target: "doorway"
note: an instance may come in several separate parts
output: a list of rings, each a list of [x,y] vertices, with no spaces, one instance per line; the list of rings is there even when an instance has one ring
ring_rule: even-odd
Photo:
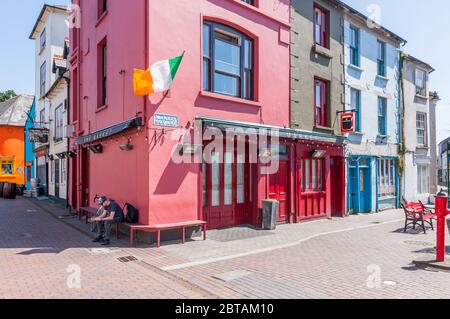
[[[54,169],[55,187],[55,197],[58,198],[60,197],[60,160],[58,159],[56,159],[54,163]]]
[[[279,203],[279,210],[278,223],[285,223],[289,221],[289,213],[288,190],[288,171],[289,165],[287,160],[279,160],[279,169],[277,173],[269,175],[269,199],[273,200],[277,200]]]
[[[372,211],[371,206],[372,206],[371,199],[372,188],[371,177],[371,162],[370,158],[355,158],[349,160],[349,210],[354,213],[369,213]]]

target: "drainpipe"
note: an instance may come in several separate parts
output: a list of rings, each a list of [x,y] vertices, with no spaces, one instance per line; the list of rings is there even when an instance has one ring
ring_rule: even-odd
[[[406,148],[405,133],[406,135],[405,128],[405,123],[406,123],[405,119],[406,105],[404,87],[404,71],[403,73],[404,66],[404,62],[407,57],[407,54],[403,52],[400,52],[400,60],[399,64],[400,68],[399,70],[400,74],[399,80],[401,85],[399,86],[401,91],[399,96],[401,100],[399,125],[401,127],[399,131],[400,132],[399,155],[400,155],[399,160],[398,170],[400,187],[399,186],[400,192],[399,197],[404,195],[405,180],[404,182],[405,174],[404,175],[405,167],[405,162]]]
[[[70,149],[70,142],[69,138],[67,142],[67,146],[66,175],[66,208],[69,208],[69,215],[71,212],[71,207],[69,204],[69,195],[70,175],[70,155],[69,157]],[[66,80],[67,86],[67,109],[66,114],[68,117],[67,121],[68,119],[69,121],[70,111],[70,96],[71,98],[70,91],[70,86],[71,80],[70,82],[70,77],[66,76],[62,76],[62,78]]]

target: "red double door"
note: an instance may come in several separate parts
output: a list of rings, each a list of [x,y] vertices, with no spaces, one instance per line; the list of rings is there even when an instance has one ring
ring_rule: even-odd
[[[212,152],[211,157],[211,163],[203,163],[203,211],[204,217],[208,224],[208,229],[214,229],[228,227],[245,224],[252,224],[253,211],[252,207],[254,187],[252,170],[253,166],[248,160],[248,150],[243,154],[238,154],[236,150],[230,151],[225,150],[222,152]]]

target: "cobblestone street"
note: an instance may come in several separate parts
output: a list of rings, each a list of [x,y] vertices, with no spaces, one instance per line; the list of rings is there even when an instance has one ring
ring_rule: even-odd
[[[411,264],[414,259],[433,258],[435,232],[430,230],[427,234],[410,232],[406,234],[402,233],[403,217],[402,211],[389,211],[377,214],[291,225],[281,225],[274,231],[265,232],[242,227],[208,232],[207,242],[196,238],[183,245],[178,241],[164,243],[161,249],[142,243],[130,249],[126,235],[106,249],[91,242],[93,235],[88,232],[85,224],[77,219],[58,219],[67,213],[63,208],[48,202],[36,202],[23,199],[8,201],[0,199],[0,298],[7,298],[446,298],[450,297],[450,273],[419,269]],[[138,260],[122,263],[119,257],[133,256]]]

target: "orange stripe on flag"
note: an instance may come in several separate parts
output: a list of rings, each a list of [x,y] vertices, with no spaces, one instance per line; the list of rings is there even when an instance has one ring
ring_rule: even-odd
[[[151,75],[150,70],[145,70],[147,71],[136,69],[134,69],[134,94],[137,96],[143,96],[154,93],[153,88],[153,80]]]

